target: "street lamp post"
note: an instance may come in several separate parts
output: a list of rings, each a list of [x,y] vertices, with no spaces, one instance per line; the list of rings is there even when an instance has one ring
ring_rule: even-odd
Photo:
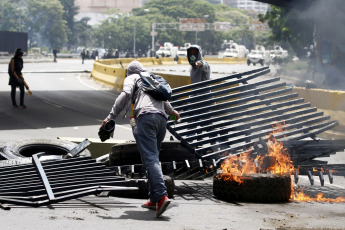
[[[152,36],[152,47],[151,48],[152,52],[151,56],[153,56],[155,52],[155,44],[154,46],[155,42],[155,36],[154,38],[155,34],[155,29],[156,23],[152,23],[152,32],[151,30]]]
[[[133,50],[135,56],[136,50],[136,18],[134,17],[134,26],[133,41]],[[151,10],[149,9],[144,9],[145,12],[149,12]],[[135,17],[135,14],[133,14],[134,15]]]
[[[133,46],[133,50],[135,56],[136,50],[136,23],[134,20],[134,31]]]

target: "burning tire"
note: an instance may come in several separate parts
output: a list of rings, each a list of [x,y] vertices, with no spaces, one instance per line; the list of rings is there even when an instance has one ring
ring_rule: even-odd
[[[239,184],[238,182],[225,180],[220,177],[220,172],[214,176],[213,183],[213,193],[217,198],[228,201],[258,202],[259,203],[272,203],[285,202],[289,201],[291,194],[291,178],[289,174],[282,175],[272,174],[251,174],[247,176],[240,176],[242,183]]]
[[[66,154],[78,145],[77,144],[67,141],[56,139],[26,139],[28,140],[12,141],[4,144],[1,155],[7,159],[13,159],[17,158],[30,157],[35,154],[40,152],[44,152],[48,155],[62,155]],[[91,156],[91,152],[87,149],[80,153],[81,156]]]

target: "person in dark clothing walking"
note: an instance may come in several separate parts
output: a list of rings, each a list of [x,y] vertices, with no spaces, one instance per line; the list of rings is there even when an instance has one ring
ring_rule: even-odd
[[[26,107],[24,104],[24,84],[22,76],[23,62],[23,52],[21,48],[16,48],[14,56],[11,60],[9,64],[8,70],[9,78],[9,85],[11,85],[11,95],[12,105],[14,108],[18,108],[18,106],[16,102],[16,88],[19,87],[20,91],[20,108],[21,108],[25,109]]]
[[[85,49],[83,49],[81,53],[82,60],[82,64],[84,64],[84,62],[86,54]]]
[[[53,50],[54,62],[57,62],[57,59],[56,61],[57,57],[58,49],[54,48]]]

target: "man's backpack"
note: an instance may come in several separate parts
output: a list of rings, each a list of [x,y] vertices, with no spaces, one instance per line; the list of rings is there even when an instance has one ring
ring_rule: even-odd
[[[158,75],[152,74],[154,73],[149,73],[149,76],[140,74],[139,72],[139,74],[142,80],[142,84],[141,89],[148,94],[157,100],[166,101],[166,100],[170,100],[172,93],[171,87],[170,86],[168,82],[162,77]]]

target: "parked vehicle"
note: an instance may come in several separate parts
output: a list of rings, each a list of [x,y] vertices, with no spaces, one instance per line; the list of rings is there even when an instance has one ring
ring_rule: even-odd
[[[278,46],[274,46],[274,49],[272,50],[270,50],[270,56],[273,61],[274,61],[275,58],[278,58],[283,59],[288,57],[288,51],[283,49],[282,47]]]
[[[224,42],[221,47],[221,49],[225,47],[229,47],[224,50],[219,51],[218,57],[221,58],[226,57],[230,57],[243,58],[247,56],[248,55],[248,51],[245,46],[241,45],[239,45],[231,40],[228,42],[224,41]]]
[[[163,47],[162,45],[156,52],[156,56],[159,57],[175,57],[177,54],[178,48],[177,46],[173,46],[173,44],[169,42],[165,42]]]
[[[265,49],[263,46],[259,45],[257,45],[254,50],[250,50],[252,51],[248,54],[248,58],[247,62],[248,66],[252,63],[255,67],[256,64],[261,64],[262,66],[267,65],[269,65],[271,62],[270,52],[265,50]]]
[[[191,45],[191,43],[185,43],[183,47],[179,47],[177,52],[177,56],[180,57],[187,57],[187,50]]]

